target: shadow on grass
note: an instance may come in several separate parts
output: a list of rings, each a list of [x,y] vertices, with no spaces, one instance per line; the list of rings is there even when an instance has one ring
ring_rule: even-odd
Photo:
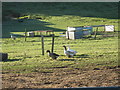
[[[16,61],[20,61],[22,59],[8,59],[1,62],[9,62]]]
[[[74,57],[65,59],[58,59],[61,61],[76,61],[76,58],[89,58],[89,55],[85,54],[80,54],[82,55],[75,55]],[[60,55],[63,56],[65,55]]]
[[[36,40],[38,39],[34,40],[27,40],[24,42],[40,42],[40,40]]]
[[[89,55],[85,54],[80,54],[82,55],[77,55],[73,57],[75,58],[89,58]]]
[[[75,61],[75,59],[60,59],[60,61]]]

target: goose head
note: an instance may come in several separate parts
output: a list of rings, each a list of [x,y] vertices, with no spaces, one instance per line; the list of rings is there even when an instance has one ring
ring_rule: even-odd
[[[50,50],[47,50],[46,53],[48,53],[48,56],[50,56]]]
[[[50,53],[50,50],[45,51],[48,53]]]
[[[63,46],[65,50],[67,50],[66,46],[65,45]]]
[[[48,50],[45,52],[49,54],[48,55],[50,54],[50,50]]]

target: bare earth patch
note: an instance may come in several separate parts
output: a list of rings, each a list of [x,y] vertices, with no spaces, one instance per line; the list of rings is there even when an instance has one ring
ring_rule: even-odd
[[[93,87],[110,86],[119,86],[118,81],[118,73],[119,68],[113,69],[96,70],[82,70],[76,69],[72,70],[65,68],[57,68],[53,70],[55,72],[38,72],[20,74],[22,73],[15,74],[9,73],[2,74],[2,88],[59,88],[78,87]]]

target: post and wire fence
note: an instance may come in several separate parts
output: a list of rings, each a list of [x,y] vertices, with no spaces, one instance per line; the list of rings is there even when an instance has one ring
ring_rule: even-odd
[[[44,50],[45,52],[44,45],[44,35],[41,35],[41,39],[42,51],[42,55],[44,55]],[[52,34],[52,42],[51,51],[53,54],[54,50],[54,44],[55,36],[56,35]]]

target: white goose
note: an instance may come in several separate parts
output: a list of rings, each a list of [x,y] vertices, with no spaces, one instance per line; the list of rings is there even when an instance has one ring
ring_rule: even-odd
[[[67,50],[75,53],[73,54],[76,55],[77,51],[70,49],[70,46],[68,45],[67,44],[68,48]]]
[[[64,47],[64,54],[69,57],[74,57],[72,56],[76,55],[77,52],[73,50],[70,49],[70,46],[67,50],[66,46],[62,46]]]

